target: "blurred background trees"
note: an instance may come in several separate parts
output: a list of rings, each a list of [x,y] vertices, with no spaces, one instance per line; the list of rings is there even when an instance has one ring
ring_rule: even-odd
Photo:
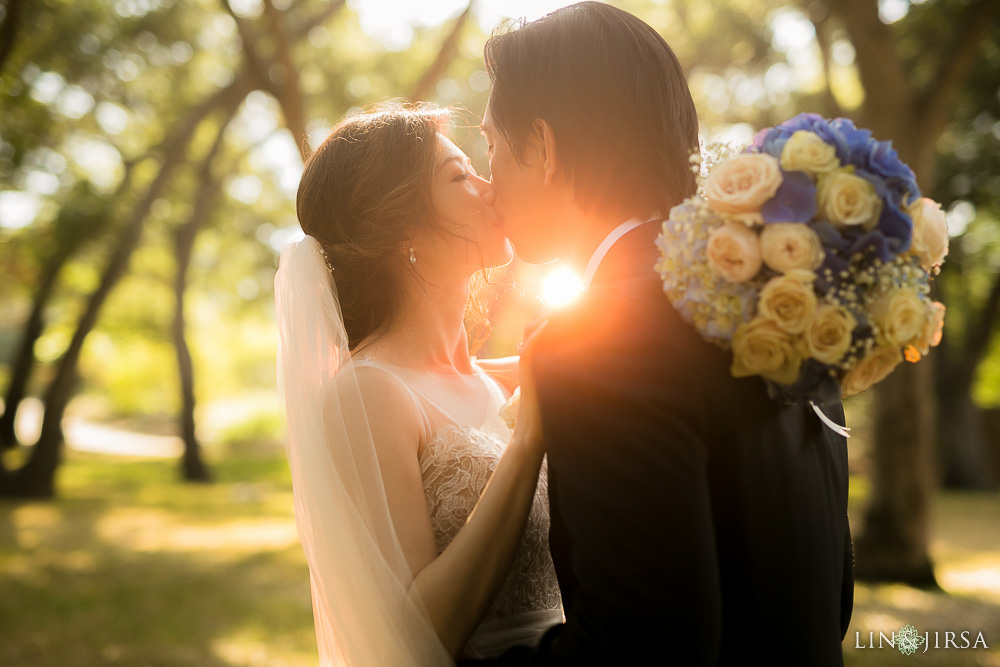
[[[482,65],[482,44],[513,4],[451,0],[412,7],[404,3],[303,0],[3,0],[0,5],[0,383],[4,399],[0,428],[0,496],[54,496],[68,419],[79,419],[180,436],[178,465],[184,480],[207,481],[218,443],[281,438],[281,409],[274,391],[275,331],[271,287],[278,251],[298,233],[293,199],[302,159],[343,116],[379,100],[404,96],[468,108],[454,136],[486,174],[485,148],[476,129],[490,86]],[[872,479],[872,498],[856,545],[859,575],[932,585],[935,576],[928,552],[928,497],[935,486],[993,490],[1000,476],[1000,221],[1000,13],[997,0],[821,0],[741,2],[734,0],[633,0],[614,3],[642,17],[665,36],[686,68],[707,140],[746,142],[754,131],[805,110],[850,117],[893,144],[917,172],[923,190],[947,209],[953,249],[936,288],[948,308],[945,340],[926,363],[899,369],[880,389],[848,406],[861,425],[871,407],[872,429],[858,467]],[[539,301],[548,268],[517,265],[491,289],[494,330],[481,355],[511,353]],[[519,11],[540,13],[540,3],[526,3]]]

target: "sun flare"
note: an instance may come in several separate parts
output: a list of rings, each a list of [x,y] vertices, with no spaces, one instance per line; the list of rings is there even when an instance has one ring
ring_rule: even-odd
[[[565,266],[556,266],[543,278],[541,296],[546,305],[557,307],[566,305],[577,299],[583,291],[583,284],[581,279],[573,272]]]

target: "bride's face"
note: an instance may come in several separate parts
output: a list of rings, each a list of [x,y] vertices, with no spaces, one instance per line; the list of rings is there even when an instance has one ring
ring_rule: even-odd
[[[510,242],[503,233],[501,221],[494,205],[496,194],[490,182],[477,174],[466,154],[447,138],[438,134],[438,158],[433,179],[432,194],[435,207],[447,232],[418,241],[420,248],[415,247],[417,262],[425,266],[432,264],[450,268],[462,263],[461,269],[470,274],[480,269],[507,265],[514,256]]]

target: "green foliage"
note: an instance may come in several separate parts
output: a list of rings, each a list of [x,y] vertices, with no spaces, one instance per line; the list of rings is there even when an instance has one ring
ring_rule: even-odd
[[[21,229],[0,226],[0,360],[12,357],[31,296],[46,262],[60,251],[68,253],[40,346],[43,379],[63,348],[125,220],[160,168],[161,142],[198,104],[231,83],[248,62],[236,23],[217,2],[39,0],[25,3],[16,45],[0,76],[0,188],[28,194],[41,206],[32,223]],[[190,268],[186,312],[199,400],[207,403],[273,387],[274,331],[271,282],[282,235],[296,227],[294,198],[300,164],[278,100],[258,89],[245,97],[214,166],[222,184],[204,231],[198,235]],[[642,17],[667,38],[687,72],[706,138],[740,139],[805,109],[832,115],[836,105],[849,113],[863,102],[853,47],[825,3],[734,0],[690,1],[622,0],[618,5]],[[198,165],[214,139],[221,118],[216,114],[197,127],[188,155],[168,189],[154,205],[129,272],[106,305],[81,361],[84,393],[107,402],[109,414],[157,415],[176,410],[176,365],[170,353],[175,231],[187,221],[201,177]],[[1000,41],[995,26],[985,40],[939,147],[938,182],[924,187],[949,208],[973,205],[978,218],[953,245],[953,255],[940,282],[949,310],[946,340],[961,340],[996,272],[999,177]],[[381,100],[409,96],[437,56],[452,21],[414,29],[410,47],[396,52],[365,32],[351,3],[292,43],[311,144],[316,145],[341,117]],[[466,108],[453,133],[483,173],[488,172],[484,145],[476,129],[489,92],[481,50],[488,33],[474,18],[466,24],[455,55],[429,93],[430,101]],[[908,14],[892,25],[904,60],[920,82],[932,76],[937,51],[922,47],[958,30],[965,5],[959,0],[935,0],[910,5]],[[510,353],[537,305],[533,270],[518,267],[516,290],[502,290],[494,312],[497,333],[485,352]],[[326,8],[326,2],[307,0],[278,6],[289,31]],[[241,15],[263,57],[270,58],[276,47],[261,16]],[[975,394],[985,404],[997,404],[993,369],[1000,365],[992,356],[984,362]],[[832,36],[826,61],[816,35]]]
[[[219,433],[218,438],[219,444],[228,445],[232,451],[245,451],[247,446],[257,446],[280,443],[285,435],[285,424],[284,415],[276,410],[256,412],[245,420],[231,424]]]

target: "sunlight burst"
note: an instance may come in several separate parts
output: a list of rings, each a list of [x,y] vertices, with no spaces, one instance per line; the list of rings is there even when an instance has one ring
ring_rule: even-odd
[[[579,297],[583,290],[583,283],[577,275],[565,266],[557,266],[548,273],[542,283],[541,295],[544,302],[550,306],[559,307],[571,303]]]

